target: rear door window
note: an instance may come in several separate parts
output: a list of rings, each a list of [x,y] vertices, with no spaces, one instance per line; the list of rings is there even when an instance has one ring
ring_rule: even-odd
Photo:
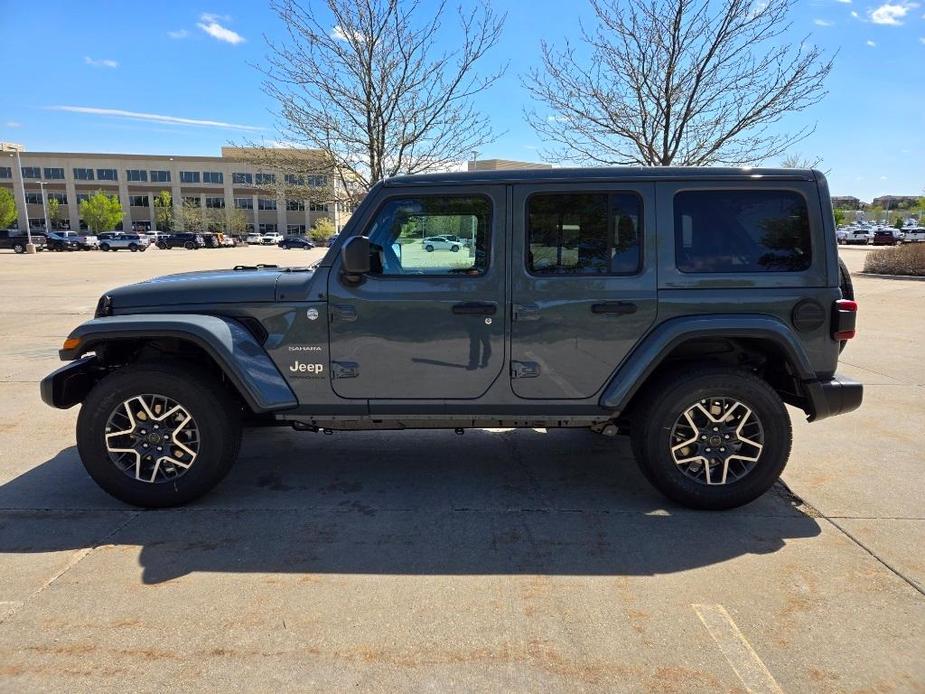
[[[688,273],[726,273],[795,272],[807,270],[812,262],[811,236],[806,199],[798,192],[779,190],[702,190],[678,192],[674,198],[675,250],[678,270]]]

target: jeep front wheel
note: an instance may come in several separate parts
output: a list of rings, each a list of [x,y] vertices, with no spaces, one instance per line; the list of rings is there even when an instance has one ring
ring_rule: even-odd
[[[747,370],[715,367],[673,374],[650,386],[633,414],[633,451],[642,472],[653,485],[674,501],[693,508],[715,510],[734,508],[750,502],[765,493],[779,478],[786,464],[791,448],[791,424],[783,402],[769,385]]]
[[[88,473],[106,492],[126,503],[151,508],[174,506],[189,502],[213,488],[227,473],[238,454],[241,432],[239,410],[220,386],[194,371],[178,366],[126,366],[100,381],[84,401],[77,421],[77,441],[79,454]]]

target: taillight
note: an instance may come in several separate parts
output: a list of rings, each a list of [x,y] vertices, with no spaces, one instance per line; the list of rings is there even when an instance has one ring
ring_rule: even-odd
[[[856,318],[858,307],[857,301],[842,299],[836,301],[834,305],[833,330],[833,339],[837,341],[844,341],[855,337],[856,331]]]

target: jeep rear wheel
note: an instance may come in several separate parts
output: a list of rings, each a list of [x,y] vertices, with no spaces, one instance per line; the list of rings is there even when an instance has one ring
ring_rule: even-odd
[[[688,372],[676,372],[650,385],[633,414],[633,451],[643,473],[654,486],[674,501],[693,508],[716,510],[732,508],[748,503],[765,493],[779,478],[786,464],[791,449],[791,426],[783,401],[769,385],[749,371],[719,366]]]
[[[90,476],[109,494],[129,504],[151,508],[173,506],[187,503],[213,488],[227,473],[238,454],[241,433],[239,408],[218,384],[184,366],[125,366],[97,383],[84,402],[77,421],[77,441],[80,457]]]

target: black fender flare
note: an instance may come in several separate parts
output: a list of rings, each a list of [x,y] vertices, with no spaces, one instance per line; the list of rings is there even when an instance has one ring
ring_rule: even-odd
[[[689,340],[708,337],[768,340],[778,346],[786,356],[801,381],[817,381],[817,376],[808,356],[791,328],[777,318],[759,314],[721,315],[711,314],[670,319],[660,324],[648,333],[616,370],[603,391],[599,401],[601,407],[618,413],[623,411],[645,381],[677,346]]]
[[[245,327],[235,320],[219,316],[196,314],[133,314],[102,317],[85,322],[71,332],[68,339],[78,341],[75,347],[59,350],[59,357],[65,361],[75,360],[104,343],[120,340],[169,337],[188,341],[203,349],[213,360],[238,390],[253,411],[259,413],[291,408],[298,405],[297,398],[265,350]]]

